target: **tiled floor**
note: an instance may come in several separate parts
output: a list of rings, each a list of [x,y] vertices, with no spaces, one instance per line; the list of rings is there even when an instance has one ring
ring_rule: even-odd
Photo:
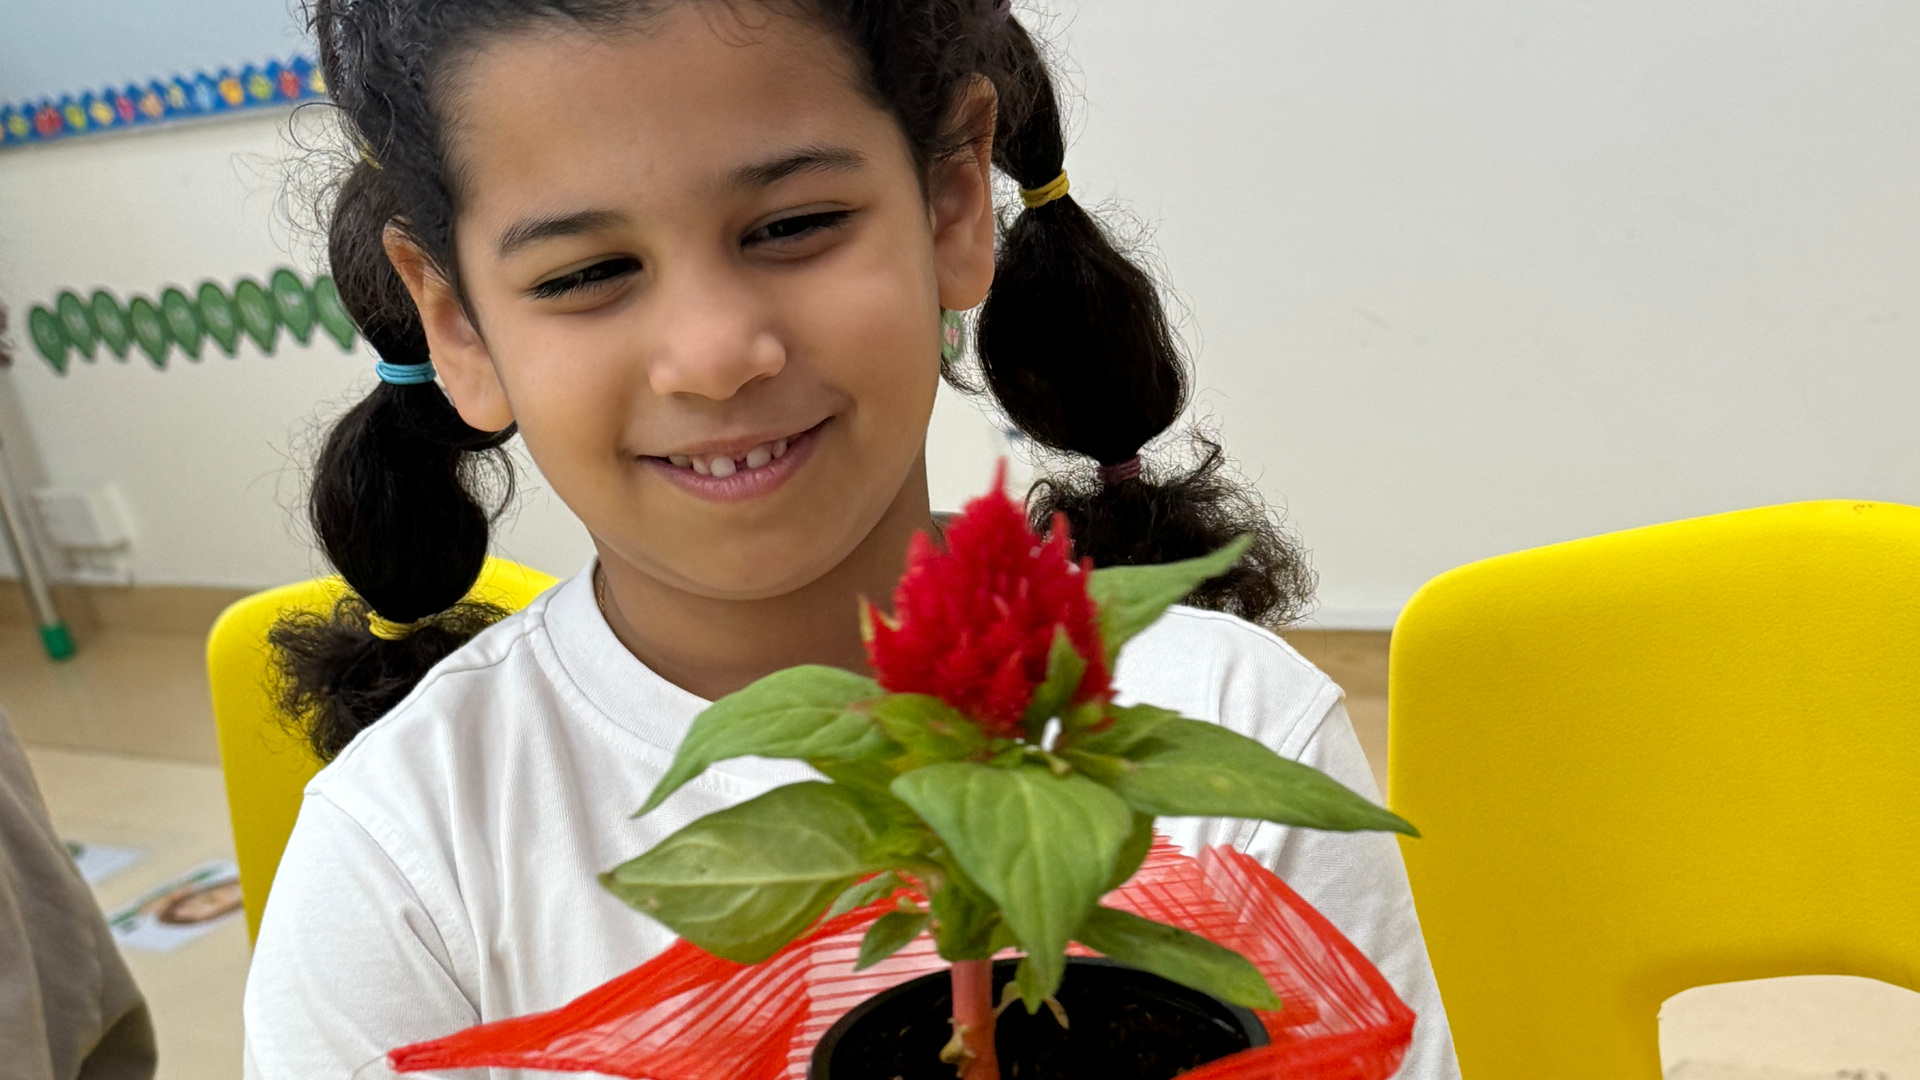
[[[204,678],[201,634],[120,631],[85,634],[78,657],[61,665],[47,663],[30,628],[0,621],[0,699],[30,755],[57,826],[71,838],[143,848],[147,860],[104,883],[97,894],[108,908],[203,860],[232,853]],[[1920,995],[1858,980],[1815,978],[1689,990],[1668,1003],[1661,1017],[1666,1080],[1920,1080]],[[244,924],[236,920],[170,954],[130,953],[129,962],[152,1002],[161,1042],[163,1080],[221,1080],[239,1076],[239,1003],[248,956]],[[1348,688],[1348,711],[1384,789],[1386,738],[1386,636],[1309,631],[1291,636],[1296,646]]]

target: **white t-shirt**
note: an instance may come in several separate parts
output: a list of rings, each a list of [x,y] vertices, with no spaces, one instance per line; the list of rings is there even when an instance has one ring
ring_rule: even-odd
[[[600,888],[595,878],[697,818],[814,773],[803,763],[740,758],[709,769],[644,819],[629,817],[662,774],[692,719],[708,704],[645,668],[615,637],[593,600],[590,567],[442,661],[401,705],[361,735],[311,781],[265,911],[245,994],[245,1076],[267,1080],[385,1076],[384,1052],[488,1021],[555,1008],[664,950],[673,935]],[[1226,724],[1374,799],[1378,791],[1346,715],[1340,689],[1280,639],[1232,616],[1177,607],[1126,646],[1115,671],[1120,696]],[[1323,913],[1374,961],[1419,1017],[1402,1078],[1456,1080],[1458,1067],[1396,843],[1390,835],[1322,833],[1226,819],[1161,819],[1160,827],[1187,850],[1228,842],[1262,860]],[[532,1075],[494,1069],[493,1080]]]

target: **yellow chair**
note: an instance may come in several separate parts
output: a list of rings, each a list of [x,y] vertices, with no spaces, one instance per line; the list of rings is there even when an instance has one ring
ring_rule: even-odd
[[[250,937],[257,935],[264,904],[300,806],[303,788],[321,765],[304,743],[286,728],[271,686],[273,657],[266,641],[268,630],[286,611],[328,611],[346,590],[338,577],[314,580],[271,589],[242,599],[223,611],[210,632],[207,653],[213,705]],[[557,579],[507,561],[489,558],[470,597],[518,611]]]
[[[1693,985],[1812,973],[1864,976],[1920,991],[1920,507],[1837,501],[1778,506],[1640,529],[1490,559],[1439,576],[1411,601],[1393,633],[1390,675],[1390,802],[1425,834],[1402,848],[1466,1080],[1653,1080],[1660,1075],[1656,1013],[1666,998]]]

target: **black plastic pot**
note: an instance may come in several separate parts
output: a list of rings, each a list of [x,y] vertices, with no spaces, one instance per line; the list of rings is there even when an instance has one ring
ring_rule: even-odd
[[[995,1041],[1004,1080],[1168,1080],[1202,1064],[1269,1041],[1254,1013],[1152,974],[1101,959],[1072,958],[1057,998],[1068,1017],[1069,1029],[1062,1030],[1047,1008],[1032,1016],[1017,1002],[999,1014]],[[940,1051],[951,1037],[951,988],[949,972],[941,971],[893,987],[856,1006],[828,1031],[813,1052],[809,1080],[954,1080],[955,1068],[938,1060]],[[1014,974],[1017,961],[1009,959],[994,964],[995,1001]]]

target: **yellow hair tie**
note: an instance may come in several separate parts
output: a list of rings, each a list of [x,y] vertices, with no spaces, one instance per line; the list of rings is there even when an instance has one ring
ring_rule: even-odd
[[[419,625],[419,622],[405,623],[393,622],[369,610],[368,619],[368,629],[377,638],[387,641],[399,641],[409,637]]]
[[[371,146],[369,142],[362,140],[359,149],[359,155],[362,160],[377,171],[382,171],[383,167],[373,155]]]
[[[1069,193],[1070,187],[1067,172],[1063,169],[1052,181],[1038,188],[1022,188],[1019,194],[1026,209],[1034,209],[1063,197]]]

